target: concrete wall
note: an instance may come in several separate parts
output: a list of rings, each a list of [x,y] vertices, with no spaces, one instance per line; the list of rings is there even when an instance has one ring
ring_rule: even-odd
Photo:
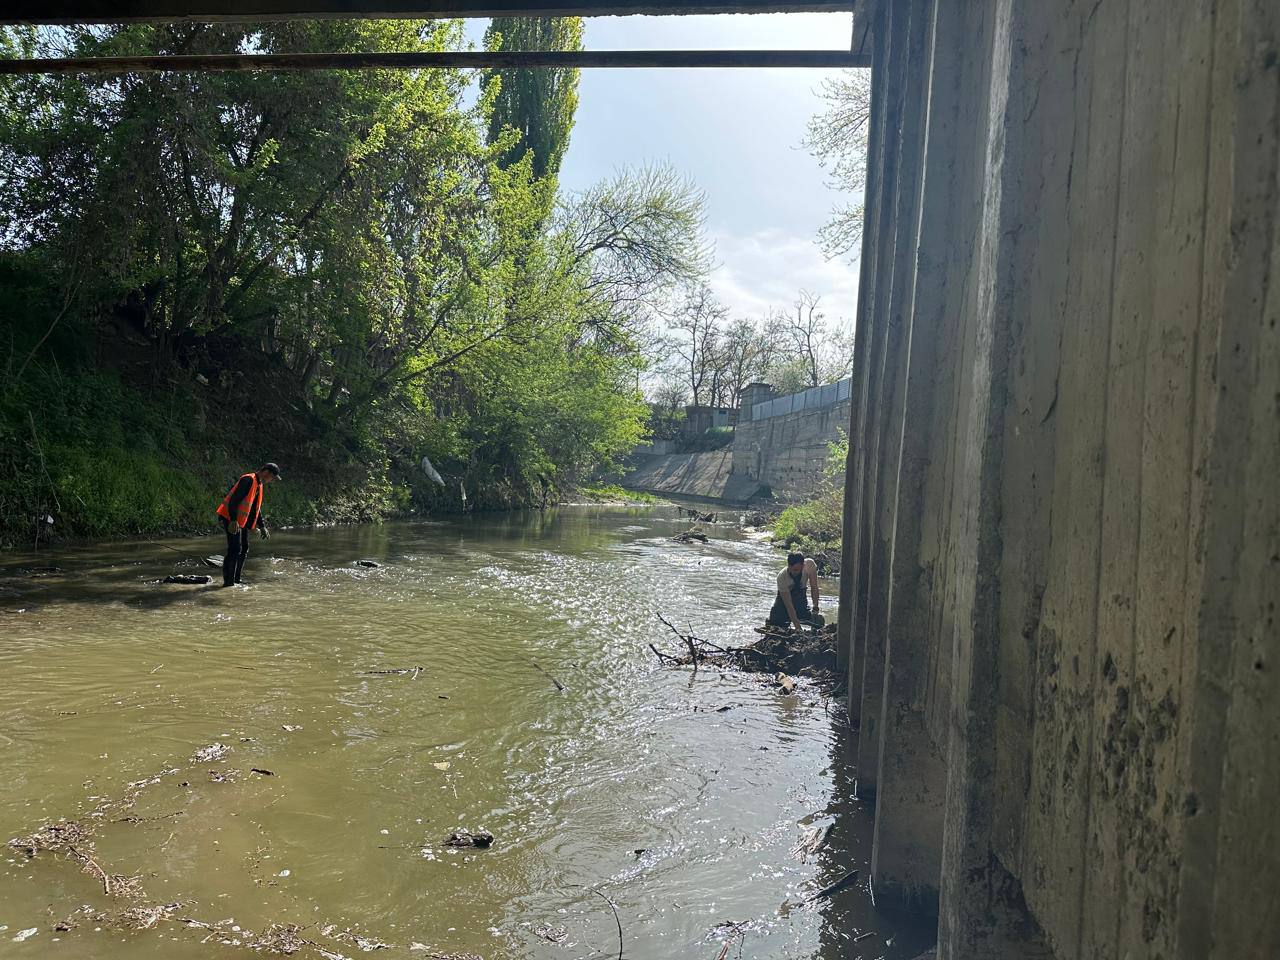
[[[733,473],[734,457],[731,448],[717,451],[691,454],[673,454],[639,457],[634,462],[634,469],[625,476],[622,484],[629,489],[671,496],[723,502],[736,505],[745,505],[758,497],[760,484],[743,475]]]
[[[850,420],[848,401],[759,420],[742,419],[737,423],[731,448],[700,454],[671,454],[657,446],[667,440],[637,448],[630,464],[635,468],[624,477],[623,484],[632,489],[670,495],[723,500],[737,505],[771,497],[782,502],[798,502],[810,496],[825,479],[830,456],[830,444],[838,439]]]
[[[740,419],[735,428],[733,447],[733,471],[750,477],[769,487],[774,497],[782,502],[794,502],[807,498],[823,481],[830,454],[829,445],[840,438],[840,431],[847,428],[850,405],[846,402],[758,420]]]
[[[850,715],[859,721],[859,783],[877,798],[872,880],[879,892],[939,910],[940,957],[1223,958],[1280,956],[1280,649],[1280,330],[1280,7],[1272,0],[893,0],[870,10],[876,86],[850,431],[841,638],[850,672]]]

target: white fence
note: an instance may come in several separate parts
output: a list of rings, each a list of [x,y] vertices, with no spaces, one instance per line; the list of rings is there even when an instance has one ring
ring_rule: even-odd
[[[808,389],[801,392],[776,398],[772,400],[756,404],[751,408],[750,419],[755,421],[807,410],[830,406],[849,399],[851,395],[852,379],[846,379],[834,383]]]

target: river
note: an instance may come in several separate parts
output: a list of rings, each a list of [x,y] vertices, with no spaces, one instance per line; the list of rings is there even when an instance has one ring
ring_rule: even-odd
[[[680,526],[672,507],[565,507],[541,512],[280,532],[249,554],[246,589],[158,585],[167,573],[198,571],[165,546],[199,555],[221,551],[220,539],[141,541],[5,558],[0,563],[0,752],[0,831],[6,840],[70,819],[89,831],[72,854],[5,849],[0,877],[0,955],[7,957],[200,958],[243,955],[273,925],[283,944],[305,938],[300,957],[357,956],[382,943],[384,956],[601,959],[623,955],[638,960],[736,957],[906,960],[931,945],[930,926],[876,910],[864,881],[810,905],[805,898],[855,868],[868,875],[870,817],[854,795],[854,774],[828,700],[809,687],[787,697],[748,674],[661,668],[646,644],[676,651],[657,611],[716,643],[742,644],[766,612],[779,556],[762,541],[719,526],[708,546],[669,543]],[[490,849],[453,848],[444,843],[458,827],[493,832]],[[120,926],[121,911],[134,907],[133,927],[157,904],[166,910],[148,930]],[[826,843],[813,855],[795,849],[835,823]]]

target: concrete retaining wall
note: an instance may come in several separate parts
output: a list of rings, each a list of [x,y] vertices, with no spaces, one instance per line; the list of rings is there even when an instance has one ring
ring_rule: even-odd
[[[1280,834],[1273,808],[1280,791],[1280,493],[1280,10],[1272,0],[1095,0],[1047,4],[1026,0],[903,0],[872,7],[876,86],[850,435],[841,634],[859,740],[860,791],[877,797],[872,879],[879,892],[939,909],[939,957],[1222,958],[1280,956]]]
[[[785,502],[796,502],[809,496],[822,481],[829,459],[829,445],[840,438],[840,431],[847,428],[850,406],[846,401],[830,405],[757,420],[740,420],[736,427],[733,445],[733,472],[753,478],[769,488],[775,499]]]
[[[699,454],[670,454],[639,447],[633,461],[634,470],[622,481],[629,488],[662,494],[718,500],[739,504],[770,498],[783,502],[796,502],[808,498],[824,480],[830,454],[830,443],[837,441],[850,420],[848,400],[823,407],[814,407],[758,420],[739,420],[731,449]]]
[[[624,479],[624,485],[630,489],[671,496],[720,501],[732,504],[747,504],[759,494],[759,484],[744,475],[733,473],[734,457],[731,448],[718,451],[692,454],[675,454],[641,457],[635,463],[635,467]]]

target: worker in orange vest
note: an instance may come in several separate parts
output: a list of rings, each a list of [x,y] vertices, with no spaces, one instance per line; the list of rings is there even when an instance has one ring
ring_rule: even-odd
[[[258,529],[263,539],[269,539],[269,534],[261,511],[265,486],[280,477],[279,467],[273,462],[268,462],[255,472],[242,475],[231,488],[216,511],[227,538],[227,547],[223,562],[224,587],[230,587],[241,582],[242,569],[248,552],[250,531]]]

